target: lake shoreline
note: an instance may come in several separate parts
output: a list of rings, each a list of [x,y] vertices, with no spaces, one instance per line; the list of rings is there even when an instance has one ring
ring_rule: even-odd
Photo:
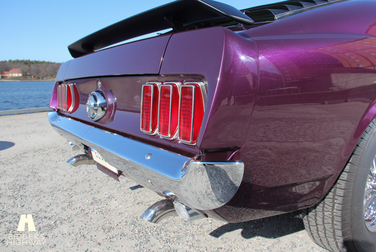
[[[37,108],[29,108],[25,109],[9,110],[1,110],[0,113],[0,118],[1,116],[12,115],[17,115],[33,113],[48,112],[52,112],[53,110],[52,108],[46,107],[41,107]]]
[[[51,95],[55,84],[54,81],[0,81],[0,111],[24,109],[44,107],[48,107],[50,103]]]

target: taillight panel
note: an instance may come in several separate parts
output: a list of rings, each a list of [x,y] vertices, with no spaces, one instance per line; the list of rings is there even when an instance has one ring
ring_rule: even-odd
[[[163,83],[149,82],[142,86],[141,117],[141,131],[150,135],[156,135],[169,140],[177,139],[183,143],[192,145],[196,143],[200,131],[204,113],[204,106],[206,90],[203,82],[167,82]]]
[[[79,95],[79,93],[76,84],[62,84],[57,86],[57,92],[58,104],[57,108],[62,111],[70,113],[73,113],[78,109],[80,100]]]

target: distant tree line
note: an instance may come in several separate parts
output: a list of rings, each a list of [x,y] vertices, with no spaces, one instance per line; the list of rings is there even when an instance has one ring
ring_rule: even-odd
[[[27,60],[9,60],[7,61],[0,61],[0,74],[5,71],[8,71],[14,68],[19,68],[22,72],[24,78],[28,76],[37,79],[53,79],[56,77],[58,70],[62,63],[49,62],[45,61]]]

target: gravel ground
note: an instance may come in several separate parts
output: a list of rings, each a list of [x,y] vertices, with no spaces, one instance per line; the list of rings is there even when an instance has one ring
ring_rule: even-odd
[[[311,241],[304,229],[301,219],[296,213],[236,224],[228,224],[214,219],[203,219],[190,223],[186,223],[178,217],[171,217],[156,225],[143,220],[139,217],[149,206],[162,198],[150,191],[139,186],[134,182],[124,177],[118,182],[101,172],[93,166],[70,167],[65,161],[78,153],[71,150],[64,139],[55,132],[48,122],[46,113],[0,116],[0,251],[323,251]],[[17,231],[21,214],[31,214],[37,231]]]

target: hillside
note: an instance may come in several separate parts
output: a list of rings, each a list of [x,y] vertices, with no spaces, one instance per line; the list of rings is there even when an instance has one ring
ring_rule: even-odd
[[[9,77],[9,79],[26,79],[26,78],[42,80],[47,79],[53,79],[55,78],[61,63],[49,62],[44,61],[26,60],[10,60],[6,61],[0,61],[0,74],[6,71],[16,68],[20,69],[22,72],[22,77]]]

